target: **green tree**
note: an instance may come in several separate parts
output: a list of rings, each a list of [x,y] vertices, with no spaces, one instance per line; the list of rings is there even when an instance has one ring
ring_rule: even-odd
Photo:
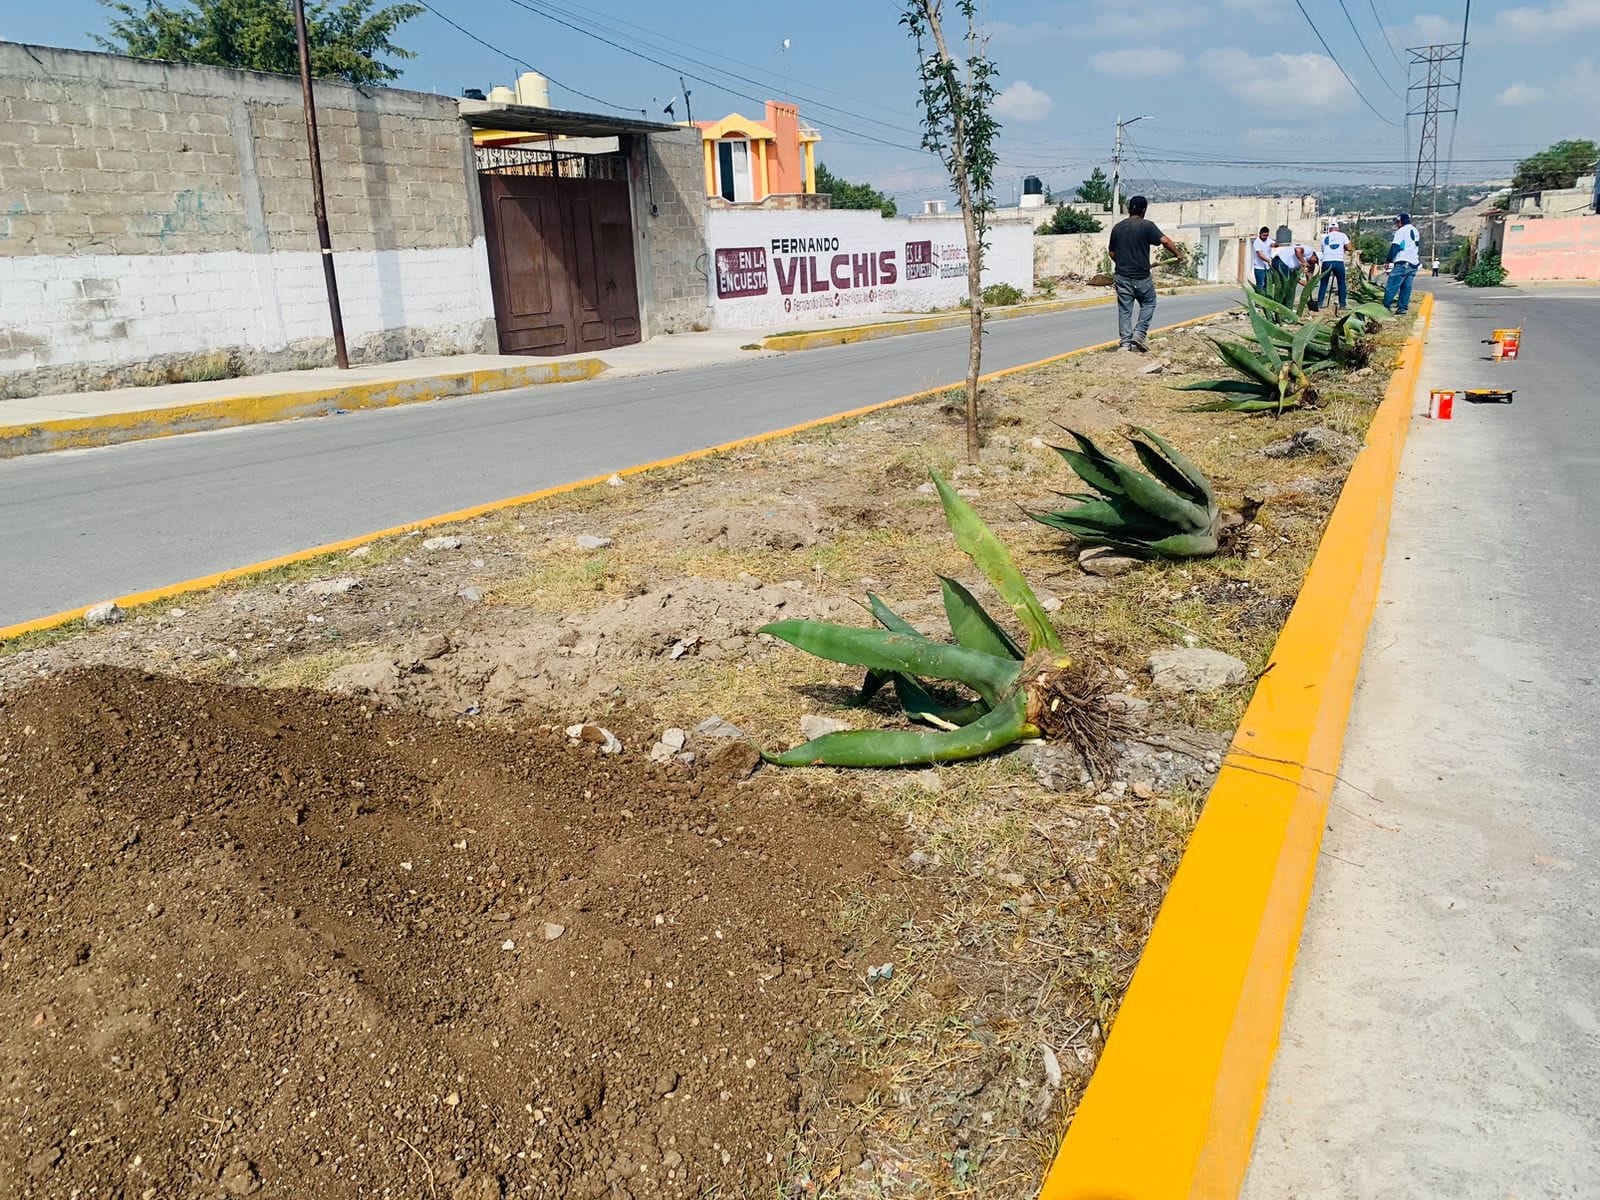
[[[1593,139],[1562,140],[1519,162],[1512,183],[1512,191],[1531,191],[1572,188],[1579,176],[1588,174],[1595,169],[1596,160],[1600,155],[1600,148]]]
[[[1112,199],[1112,190],[1109,182],[1102,169],[1096,166],[1091,174],[1075,191],[1079,199],[1086,203],[1098,205],[1103,209],[1109,210]]]
[[[160,0],[101,0],[116,16],[108,22],[109,37],[94,36],[94,41],[107,50],[136,57],[296,75],[300,69],[291,0],[182,0],[171,7]],[[358,86],[388,83],[401,73],[387,59],[409,59],[415,55],[390,40],[401,24],[426,10],[418,3],[396,3],[373,10],[377,0],[324,0],[306,5],[307,34],[314,76],[341,79]]]
[[[1042,234],[1061,234],[1096,233],[1102,230],[1102,224],[1092,215],[1064,204],[1057,207],[1050,219],[1040,226],[1038,232]]]
[[[818,163],[815,169],[816,193],[831,195],[831,206],[836,209],[866,210],[877,209],[885,217],[894,217],[897,213],[897,206],[894,199],[885,195],[866,183],[852,183],[831,173],[824,164]]]

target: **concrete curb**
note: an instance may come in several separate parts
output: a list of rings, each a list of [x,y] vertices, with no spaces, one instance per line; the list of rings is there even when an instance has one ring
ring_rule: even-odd
[[[908,320],[768,336],[759,344],[762,350],[800,351],[965,326],[969,324],[970,314],[964,310],[915,318]],[[988,310],[985,315],[986,323],[1111,305],[1116,297],[1109,294],[1101,296],[1026,304]],[[1158,295],[1167,296],[1223,290],[1231,284],[1178,289],[1158,290]]]
[[[1105,1049],[1044,1183],[1040,1200],[1212,1200],[1236,1196],[1245,1176],[1270,1073],[1366,635],[1377,598],[1395,481],[1409,422],[1434,297],[1423,294],[1418,323],[1342,492],[1300,593],[1235,737],[1157,918]]]
[[[523,495],[511,497],[298,551],[251,564],[116,598],[115,603],[125,610],[214,587],[274,569],[347,550],[378,539],[452,524],[602,484],[610,475],[569,482]],[[616,474],[626,477],[743,448],[937,396],[963,386],[956,381],[807,422],[619,470]],[[0,628],[0,645],[16,637],[61,627],[83,617],[95,604],[89,604]],[[1115,340],[1080,348],[982,375],[980,382],[990,382],[1035,368],[1116,347]],[[1212,319],[1217,313],[1209,313],[1152,330],[1153,335],[1168,332]]]
[[[178,406],[59,419],[19,425],[0,425],[0,459],[65,449],[85,448],[243,425],[325,415],[338,411],[388,407],[536,385],[592,379],[607,367],[598,357],[553,363],[535,362],[520,366],[488,368],[409,379],[371,381],[332,387],[227,397]]]

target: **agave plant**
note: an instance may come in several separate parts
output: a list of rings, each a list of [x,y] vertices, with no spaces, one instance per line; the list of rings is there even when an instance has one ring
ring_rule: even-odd
[[[818,765],[860,767],[899,766],[963,760],[991,753],[1023,739],[1065,735],[1083,748],[1110,729],[1111,714],[1097,702],[1100,693],[1089,676],[1073,667],[1043,607],[1017,569],[1007,549],[937,472],[931,473],[954,538],[1012,608],[1030,640],[1025,653],[965,587],[944,579],[944,599],[955,645],[925,637],[874,596],[869,598],[882,630],[806,620],[789,620],[768,625],[759,630],[828,661],[864,666],[868,671],[863,697],[891,681],[908,715],[938,728],[930,730],[854,730],[826,734],[782,753],[763,753],[765,760],[780,766]],[[976,694],[974,701],[947,707],[936,701],[922,680],[961,684]]]
[[[1069,429],[1080,450],[1053,447],[1095,494],[1068,494],[1080,504],[1070,509],[1027,513],[1036,521],[1071,534],[1089,545],[1104,545],[1136,557],[1188,558],[1209,556],[1218,552],[1223,516],[1205,474],[1154,431],[1135,427],[1140,437],[1128,438],[1149,474],[1143,473],[1103,452],[1088,436]]]
[[[1247,307],[1260,352],[1240,344],[1212,339],[1225,362],[1245,375],[1246,379],[1209,380],[1179,386],[1178,390],[1207,391],[1221,394],[1221,398],[1191,407],[1188,411],[1227,411],[1247,413],[1273,412],[1276,416],[1289,409],[1315,404],[1316,393],[1310,386],[1310,375],[1337,365],[1331,357],[1307,363],[1307,350],[1320,333],[1327,333],[1326,324],[1320,320],[1305,322],[1290,337],[1288,348],[1280,347],[1277,328],[1252,304]]]
[[[1372,345],[1364,335],[1377,329],[1377,324],[1390,315],[1380,305],[1360,304],[1319,328],[1307,345],[1306,362],[1312,363],[1331,358],[1346,367],[1363,366],[1370,357]],[[1266,320],[1269,335],[1283,349],[1292,347],[1294,333],[1291,327],[1303,323],[1302,315],[1247,286],[1245,290],[1245,304],[1247,311],[1258,314]]]
[[[1304,315],[1317,286],[1321,271],[1307,271],[1307,279],[1302,289],[1299,280],[1299,271],[1284,272],[1277,270],[1269,270],[1264,288],[1256,289],[1253,283],[1245,283],[1246,291],[1263,296],[1300,316]]]

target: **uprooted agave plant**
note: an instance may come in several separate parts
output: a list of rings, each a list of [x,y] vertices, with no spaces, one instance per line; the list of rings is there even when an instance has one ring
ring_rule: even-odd
[[[1076,507],[1052,511],[1028,511],[1029,516],[1043,524],[1068,533],[1089,545],[1103,545],[1136,557],[1187,558],[1215,555],[1225,523],[1208,478],[1190,460],[1150,429],[1134,427],[1142,437],[1128,437],[1148,475],[1103,452],[1087,435],[1068,429],[1080,450],[1054,447],[1081,480],[1097,493],[1067,493],[1068,498],[1079,502]]]
[[[1317,392],[1310,386],[1310,375],[1338,365],[1332,357],[1307,363],[1306,356],[1309,346],[1327,328],[1321,320],[1305,322],[1291,336],[1287,351],[1279,345],[1274,327],[1255,305],[1246,306],[1260,352],[1241,344],[1212,339],[1224,361],[1248,378],[1244,379],[1209,380],[1177,386],[1179,390],[1221,393],[1221,398],[1191,407],[1188,411],[1227,411],[1253,414],[1270,412],[1277,415],[1294,408],[1314,406]]]
[[[944,602],[955,645],[925,637],[875,596],[869,596],[873,613],[884,629],[870,629],[809,620],[788,620],[767,625],[760,630],[822,659],[867,668],[863,700],[890,682],[908,716],[936,728],[929,730],[853,730],[826,734],[779,754],[763,752],[766,761],[783,766],[888,767],[964,760],[992,753],[1016,742],[1039,737],[1068,738],[1092,764],[1103,761],[1104,745],[1116,729],[1116,715],[1103,701],[1106,688],[1098,673],[1073,665],[1040,602],[1018,570],[1005,546],[936,471],[932,475],[954,538],[1011,607],[1029,637],[1027,651],[1022,650],[969,591],[954,580],[943,579]],[[977,694],[974,701],[943,705],[922,680],[961,684]]]
[[[1381,305],[1363,303],[1347,310],[1330,322],[1322,324],[1307,345],[1306,362],[1316,362],[1332,358],[1342,367],[1355,368],[1367,365],[1375,346],[1371,336],[1389,315]],[[1302,323],[1302,315],[1245,285],[1245,303],[1247,310],[1259,313],[1266,321],[1273,340],[1282,348],[1292,347],[1294,326]]]

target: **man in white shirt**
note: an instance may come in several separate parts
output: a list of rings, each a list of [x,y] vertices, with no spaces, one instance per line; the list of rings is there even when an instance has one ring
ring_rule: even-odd
[[[1268,273],[1272,264],[1273,241],[1270,236],[1269,226],[1262,226],[1252,241],[1252,267],[1257,291],[1264,289]]]
[[[1420,237],[1408,213],[1402,212],[1395,218],[1395,230],[1388,253],[1389,277],[1385,287],[1384,306],[1402,316],[1408,312],[1414,278],[1420,268]]]
[[[1315,307],[1319,309],[1325,301],[1330,283],[1336,278],[1338,286],[1338,308],[1347,308],[1347,290],[1346,261],[1350,243],[1349,237],[1340,230],[1339,221],[1329,221],[1329,225],[1319,244],[1319,256],[1323,269]]]

